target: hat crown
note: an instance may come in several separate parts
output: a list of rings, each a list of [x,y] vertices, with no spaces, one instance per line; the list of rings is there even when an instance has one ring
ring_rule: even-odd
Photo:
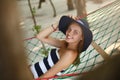
[[[89,28],[89,23],[84,19],[78,19],[80,20],[75,20],[84,27]]]

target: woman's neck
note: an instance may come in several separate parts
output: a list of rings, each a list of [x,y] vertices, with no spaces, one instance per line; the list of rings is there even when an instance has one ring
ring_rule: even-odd
[[[66,47],[68,49],[77,50],[77,44],[67,43],[65,44],[67,44]]]

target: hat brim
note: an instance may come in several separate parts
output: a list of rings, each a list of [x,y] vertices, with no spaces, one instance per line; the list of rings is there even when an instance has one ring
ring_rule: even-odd
[[[71,18],[66,16],[62,16],[59,22],[59,25],[58,26],[60,31],[64,33],[65,35],[66,33],[66,31],[69,25],[73,22],[74,22],[76,21]]]

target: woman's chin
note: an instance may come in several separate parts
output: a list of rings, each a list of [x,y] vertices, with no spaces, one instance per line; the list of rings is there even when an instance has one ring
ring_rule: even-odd
[[[68,43],[72,43],[73,41],[69,39],[64,40]]]

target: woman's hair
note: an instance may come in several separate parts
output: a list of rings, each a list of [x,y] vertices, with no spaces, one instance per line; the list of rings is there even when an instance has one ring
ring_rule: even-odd
[[[1,27],[0,32],[0,80],[32,80],[31,75],[29,72],[27,65],[27,61],[26,58],[27,60],[25,53],[23,45],[23,41],[21,35],[19,23],[19,19],[17,18],[19,18],[17,8],[18,10],[16,3],[17,5],[16,0],[4,0],[0,1],[0,29]]]
[[[73,64],[76,65],[80,64],[80,61],[79,56],[82,51],[83,47],[84,39],[83,31],[82,27],[80,27],[82,30],[82,40],[80,40],[80,43],[79,41],[77,49],[78,55],[76,59]],[[68,27],[72,24],[77,22],[73,22],[69,24]]]

